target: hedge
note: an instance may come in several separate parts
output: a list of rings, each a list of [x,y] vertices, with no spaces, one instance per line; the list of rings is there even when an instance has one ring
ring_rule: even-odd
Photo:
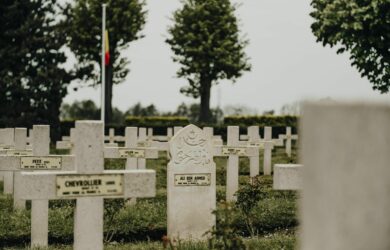
[[[227,116],[224,120],[224,124],[219,125],[213,124],[208,125],[196,124],[201,127],[208,126],[214,127],[214,133],[222,136],[226,141],[227,126],[233,125],[236,126],[240,126],[240,134],[247,134],[247,127],[256,125],[259,126],[259,133],[263,136],[264,126],[273,126],[273,138],[277,138],[279,134],[284,134],[287,126],[292,127],[292,132],[297,134],[297,124],[300,117],[294,116]],[[126,126],[131,126],[153,128],[154,134],[157,135],[166,135],[167,129],[168,127],[181,126],[185,126],[190,123],[187,117],[173,116],[158,116],[148,117],[128,116],[125,121],[125,125],[121,124],[106,124],[105,131],[107,136],[109,128],[115,128],[115,135],[123,135]],[[75,120],[66,120],[61,122],[61,131],[62,135],[69,135],[70,131],[70,128],[74,127]]]
[[[146,127],[162,127],[185,126],[189,124],[189,120],[187,117],[177,116],[152,116],[148,117],[132,116],[127,116],[125,120],[125,125],[129,126]]]
[[[263,116],[228,116],[224,118],[224,125],[235,125],[244,127],[253,126],[255,125],[261,127],[267,126],[278,127],[286,127],[288,126],[293,127],[297,127],[299,117],[297,116],[288,116],[290,115],[282,116],[275,116],[265,115]]]

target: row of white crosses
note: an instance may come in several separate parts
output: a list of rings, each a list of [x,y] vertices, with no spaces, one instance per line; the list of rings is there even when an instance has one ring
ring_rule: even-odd
[[[21,173],[31,171],[64,170],[69,170],[74,169],[74,157],[72,156],[49,155],[50,138],[49,137],[49,126],[45,125],[34,125],[32,132],[31,139],[33,146],[31,155],[4,155],[0,156],[0,171],[7,171],[12,174],[13,183],[14,207],[18,209],[22,209],[25,208],[25,199],[21,196],[20,191],[24,184],[23,180],[21,180]],[[42,199],[44,200],[33,200],[31,204],[31,245],[43,246],[47,245],[48,215],[48,200]],[[20,144],[26,146],[26,129],[17,129],[15,131],[15,145]]]
[[[0,144],[3,144],[0,147],[0,157],[5,155],[10,156],[16,155],[14,156],[31,155],[32,153],[31,149],[27,150],[27,128],[6,128],[4,129],[0,129]],[[2,171],[4,192],[6,194],[13,194],[13,171]]]
[[[264,154],[263,161],[263,171],[264,175],[271,175],[272,169],[272,151],[275,145],[279,143],[279,140],[272,139],[272,127],[264,127],[264,139],[261,139],[259,132],[259,126],[248,126],[247,136],[239,137],[247,139],[247,141],[239,141],[243,145],[256,146],[263,150]],[[253,177],[259,174],[259,167],[251,168],[251,172],[250,176]],[[255,162],[250,164],[256,165]],[[252,159],[252,161],[256,161],[256,159]],[[257,163],[259,160],[257,157]]]
[[[151,197],[155,195],[155,171],[151,170],[104,170],[104,157],[105,151],[103,133],[103,123],[94,121],[77,121],[74,131],[75,135],[74,147],[75,161],[74,171],[43,171],[21,172],[18,176],[19,187],[15,191],[15,196],[31,201],[35,204],[40,204],[40,208],[35,215],[32,207],[32,246],[47,246],[47,226],[41,224],[36,218],[41,218],[39,214],[47,214],[47,200],[66,199],[76,199],[76,205],[74,223],[74,249],[103,249],[103,198],[120,198]],[[34,141],[34,152],[42,156],[48,155],[48,147],[42,148],[36,146]],[[33,229],[35,224],[40,232],[40,236],[36,234]]]

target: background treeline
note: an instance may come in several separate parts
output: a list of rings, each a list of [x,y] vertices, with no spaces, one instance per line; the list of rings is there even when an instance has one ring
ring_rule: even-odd
[[[272,126],[274,138],[279,134],[285,133],[285,126],[292,126],[294,134],[296,132],[298,120],[298,116],[294,115],[272,115],[273,111],[269,115],[269,111],[259,115],[243,115],[242,109],[238,109],[229,115],[224,116],[223,110],[219,108],[212,109],[212,122],[206,123],[202,123],[197,120],[200,110],[199,104],[188,104],[182,103],[174,111],[170,112],[159,111],[153,104],[146,106],[142,106],[139,102],[124,112],[117,108],[113,108],[113,114],[114,122],[106,124],[106,134],[109,128],[115,128],[117,134],[123,135],[125,126],[131,126],[153,128],[155,135],[165,135],[168,127],[179,126],[185,126],[191,123],[201,126],[213,126],[216,134],[221,135],[226,139],[226,127],[230,125],[237,125],[241,127],[241,133],[245,135],[247,126],[256,125],[260,127],[260,132],[262,135],[264,126]],[[96,106],[94,102],[90,100],[84,101],[77,101],[72,104],[64,104],[61,108],[61,128],[62,134],[68,134],[71,127],[74,127],[74,120],[93,119],[98,120],[100,117],[100,109]]]

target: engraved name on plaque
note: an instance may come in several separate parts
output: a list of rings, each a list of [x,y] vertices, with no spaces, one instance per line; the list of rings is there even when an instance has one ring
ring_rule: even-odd
[[[123,195],[123,174],[81,174],[79,175],[59,175],[56,177],[57,191],[57,197],[70,197],[93,196],[108,196]]]
[[[50,170],[57,170],[62,168],[62,158],[60,157],[36,157],[33,156],[29,157],[23,157],[21,158],[21,162],[20,169],[41,170],[45,169]]]
[[[246,154],[246,149],[241,147],[226,147],[222,148],[222,154],[228,156],[228,155],[232,155],[245,156]]]
[[[211,174],[207,173],[208,174],[175,174],[174,177],[175,186],[209,186],[211,183]]]
[[[134,158],[145,158],[145,150],[137,149],[119,149],[119,154],[121,158],[129,158],[127,157]]]

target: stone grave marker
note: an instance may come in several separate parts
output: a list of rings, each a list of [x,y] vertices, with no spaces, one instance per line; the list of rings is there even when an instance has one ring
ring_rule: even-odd
[[[14,141],[14,129],[12,128],[3,128],[5,129],[0,129],[0,155],[7,154],[6,152],[9,150],[13,150],[15,148]],[[12,194],[13,192],[13,173],[11,172],[5,171],[1,173],[3,177],[3,190],[4,194]]]
[[[227,145],[219,146],[214,146],[214,156],[228,156],[226,179],[226,201],[235,201],[237,198],[233,195],[239,190],[239,157],[254,157],[259,156],[259,152],[258,147],[244,145],[240,145],[239,138],[239,126],[228,126]]]
[[[57,141],[56,144],[56,148],[59,149],[68,149],[70,150],[70,154],[74,154],[74,143],[76,139],[75,136],[75,128],[71,128],[70,131],[70,135],[68,136],[64,136],[62,137],[62,141]]]
[[[302,154],[303,164],[308,167],[304,169],[302,198],[300,206],[301,224],[301,233],[300,246],[302,250],[349,249],[390,249],[390,221],[389,217],[390,205],[390,129],[390,106],[386,104],[342,103],[306,103],[303,108],[300,131],[302,132]]]
[[[21,209],[25,207],[25,199],[20,196],[19,190],[24,184],[23,180],[21,180],[21,172],[30,171],[40,171],[57,170],[61,169],[68,170],[73,169],[74,165],[74,157],[70,156],[55,156],[49,155],[49,145],[50,141],[49,132],[49,126],[45,125],[34,125],[32,134],[33,152],[31,156],[18,155],[4,156],[0,156],[0,170],[12,171],[14,175],[14,207]],[[32,246],[38,246],[42,247],[47,246],[48,210],[48,200],[43,199],[41,200],[35,200],[31,202],[31,242]],[[23,137],[21,134],[15,138]],[[25,131],[23,133],[24,137],[26,137]],[[19,131],[20,129],[15,130]]]
[[[223,145],[223,141],[221,136],[217,135],[214,135],[214,128],[212,127],[204,127],[203,130],[208,137],[212,138],[213,144],[214,145]]]
[[[279,139],[286,140],[286,144],[285,146],[286,154],[289,156],[287,157],[291,157],[291,150],[292,140],[298,140],[298,135],[293,135],[291,131],[291,127],[286,127],[286,134],[284,135],[279,135]]]
[[[142,142],[145,142],[151,146],[150,141],[148,139],[147,133],[147,129],[145,128],[139,128],[138,133],[138,140]],[[137,158],[137,163],[138,169],[146,169],[146,159],[144,158]]]
[[[265,127],[264,130],[264,148],[263,167],[264,175],[271,175],[272,169],[272,150],[274,147],[274,143],[272,140],[272,127]]]
[[[144,165],[139,166],[137,160],[142,159],[146,160],[147,159],[158,159],[158,152],[156,148],[148,147],[137,147],[137,127],[127,127],[125,132],[126,136],[125,147],[105,147],[104,152],[104,158],[121,158],[126,159],[126,169],[145,169]]]
[[[216,208],[216,167],[213,161],[211,139],[205,135],[201,129],[193,125],[188,125],[177,133],[170,142],[171,160],[168,165],[167,176],[167,196],[168,202],[167,206],[168,218],[168,237],[172,239],[193,240],[202,240],[206,239],[205,233],[213,228],[216,222],[215,217],[212,213]]]
[[[259,151],[260,149],[264,149],[264,140],[261,139],[259,132],[259,127],[257,126],[251,126],[247,128],[247,134],[246,141],[240,141],[240,145],[244,145],[256,147],[257,147]],[[259,156],[258,154],[257,156],[253,156],[249,157],[250,163],[250,177],[254,177],[258,175],[260,175]],[[241,135],[240,138],[242,138]]]
[[[162,142],[167,142],[171,139],[173,135],[173,131],[172,128],[167,128],[167,135],[153,135],[153,133],[148,132],[148,136],[150,140]],[[153,130],[150,131],[153,132]]]
[[[115,129],[113,128],[109,128],[109,134],[107,139],[105,135],[105,141],[108,141],[108,143],[106,143],[106,146],[113,147],[117,147],[118,145],[115,141]]]
[[[155,171],[151,170],[108,170],[104,171],[104,138],[103,123],[99,121],[76,121],[75,137],[76,167],[77,171],[61,172],[50,171],[34,172],[23,172],[20,176],[23,184],[18,191],[21,198],[32,200],[76,199],[76,204],[74,222],[74,249],[79,250],[103,250],[103,198],[112,198],[149,197],[155,196]]]

